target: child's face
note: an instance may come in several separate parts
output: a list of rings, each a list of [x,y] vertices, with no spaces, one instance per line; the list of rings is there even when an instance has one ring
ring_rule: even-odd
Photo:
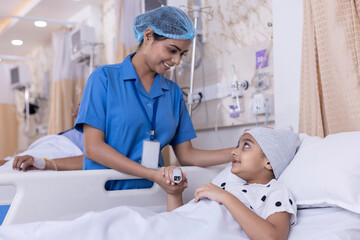
[[[231,172],[249,183],[260,183],[264,176],[268,176],[265,173],[269,171],[270,165],[268,160],[264,154],[262,150],[254,138],[249,134],[244,134],[240,139],[238,145],[236,149],[232,151],[233,160],[232,165]]]

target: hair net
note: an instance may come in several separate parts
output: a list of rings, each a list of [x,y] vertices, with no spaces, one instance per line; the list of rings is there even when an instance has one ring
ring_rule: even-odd
[[[185,12],[178,8],[170,6],[163,6],[165,7],[160,7],[137,16],[133,22],[133,33],[136,41],[141,42],[145,33],[146,29],[150,28],[157,34],[168,38],[177,39],[193,39],[195,35],[195,31],[192,20],[187,15]]]

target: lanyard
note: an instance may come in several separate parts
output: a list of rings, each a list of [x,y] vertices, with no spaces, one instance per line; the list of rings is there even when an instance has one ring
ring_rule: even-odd
[[[145,115],[149,121],[150,123],[151,128],[150,135],[150,140],[152,141],[154,140],[155,130],[156,116],[158,104],[159,98],[155,98],[155,101],[153,107],[153,113],[151,122],[144,107],[142,103],[138,92],[135,83],[135,81],[131,81],[134,92],[141,107]]]

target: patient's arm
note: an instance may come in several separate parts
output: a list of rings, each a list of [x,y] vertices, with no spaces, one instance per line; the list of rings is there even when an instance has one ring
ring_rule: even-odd
[[[52,161],[45,161],[45,168],[42,170],[55,170],[55,164],[56,166],[56,170],[62,171],[63,170],[80,170],[82,169],[83,161],[83,155],[79,155],[79,156],[60,158],[56,159],[52,159]],[[16,156],[14,159],[13,165],[13,169],[25,171],[39,169],[35,167],[34,166],[34,157],[30,155],[25,155],[23,156]]]
[[[170,194],[168,192],[167,197],[167,211],[171,211],[183,205],[183,202],[182,193]]]
[[[201,186],[196,190],[195,197],[195,201],[198,202],[202,198],[208,198],[217,202],[224,205],[236,220],[251,240],[252,239],[287,239],[289,233],[290,223],[290,213],[284,212],[278,212],[271,215],[265,220],[259,216],[242,203],[240,200],[230,193],[213,184],[207,184]]]
[[[64,158],[52,159],[55,163],[58,171],[77,170],[82,170],[83,164],[83,155],[78,155],[80,156],[68,157]],[[45,169],[48,170],[54,170],[54,163],[53,165],[50,161],[46,161],[46,164]]]
[[[183,205],[182,192],[181,190],[181,192],[167,193],[167,211],[171,211]],[[177,184],[170,179],[172,179],[173,168],[174,169],[179,167],[174,166],[171,166],[167,167],[163,167],[159,170],[168,183],[172,185],[176,185]],[[188,185],[187,180],[185,172],[181,171],[182,175],[182,181],[178,183],[176,183],[184,186],[183,191]]]

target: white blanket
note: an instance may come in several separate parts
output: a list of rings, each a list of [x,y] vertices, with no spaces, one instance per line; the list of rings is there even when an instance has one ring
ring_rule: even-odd
[[[192,239],[197,240],[201,239],[214,240],[249,239],[232,216],[223,205],[219,205],[217,202],[205,199],[197,203],[193,201],[171,212],[157,213],[142,208],[126,207],[119,207],[96,213],[92,212],[88,213],[83,216],[72,221],[56,222],[44,222],[5,226],[0,228],[0,239],[22,239],[33,240],[64,239],[68,240],[73,239],[101,240],[105,239],[109,240],[113,239],[119,240],[123,239],[130,240],[147,239],[151,240],[162,239],[172,239],[177,240]]]
[[[48,135],[37,140],[32,144],[31,144],[27,150],[17,155],[30,155],[36,157],[44,157],[50,159],[69,157],[82,155],[82,152],[71,140],[64,136],[60,135]],[[14,157],[8,157],[4,159],[9,161],[2,166],[0,168],[1,171],[11,171]]]

